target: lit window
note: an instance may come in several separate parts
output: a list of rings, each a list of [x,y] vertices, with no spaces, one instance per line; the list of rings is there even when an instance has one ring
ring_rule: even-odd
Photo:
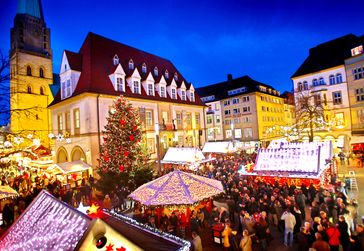
[[[78,134],[79,133],[80,125],[80,110],[78,109],[74,109],[73,113],[74,119],[74,124],[75,134]]]
[[[153,111],[151,110],[149,110],[145,112],[145,120],[146,126],[150,127],[153,126]]]
[[[342,96],[341,91],[337,91],[339,92],[333,92],[333,104],[336,105],[342,104]]]
[[[252,128],[244,128],[244,138],[252,138],[253,137],[253,133]]]
[[[156,66],[154,69],[154,76],[158,76],[158,68]]]
[[[128,66],[129,64],[129,69],[134,69],[134,63],[132,59],[130,59],[129,62]]]
[[[213,119],[212,121],[212,115],[207,115],[206,120],[207,118],[207,124],[212,124]]]
[[[142,68],[142,73],[146,73],[147,72],[147,68],[145,63],[143,63]]]
[[[337,75],[336,73],[336,83],[342,83],[343,82],[342,78],[342,74],[338,73]]]
[[[335,83],[335,76],[334,75],[330,75],[329,78],[330,85],[336,84]]]
[[[58,131],[58,133],[62,133],[63,129],[63,118],[62,114],[58,114],[57,117]]]

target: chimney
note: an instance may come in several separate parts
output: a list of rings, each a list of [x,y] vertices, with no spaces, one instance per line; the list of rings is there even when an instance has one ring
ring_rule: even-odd
[[[227,78],[228,82],[231,82],[232,80],[232,74],[227,74]]]

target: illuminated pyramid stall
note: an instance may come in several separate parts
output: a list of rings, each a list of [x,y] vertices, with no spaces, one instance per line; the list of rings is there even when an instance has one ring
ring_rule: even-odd
[[[101,210],[97,213],[98,218],[94,219],[80,212],[54,197],[44,189],[33,201],[18,219],[4,234],[0,239],[0,250],[4,251],[25,250],[63,250],[67,251],[76,250],[113,250],[134,251],[145,250],[152,251],[173,250],[180,251],[189,250],[190,245],[188,242],[151,228],[138,223],[127,217],[115,215]]]

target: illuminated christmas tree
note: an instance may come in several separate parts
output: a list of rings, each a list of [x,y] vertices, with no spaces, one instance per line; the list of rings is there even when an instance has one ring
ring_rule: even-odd
[[[100,177],[96,184],[97,188],[106,194],[114,190],[118,186],[128,186],[131,190],[152,179],[152,170],[149,164],[149,158],[146,152],[144,151],[141,143],[142,137],[141,123],[139,117],[138,111],[128,102],[121,95],[114,103],[113,107],[110,110],[107,119],[107,124],[103,133],[103,143],[101,147],[99,162],[99,168],[98,173]]]

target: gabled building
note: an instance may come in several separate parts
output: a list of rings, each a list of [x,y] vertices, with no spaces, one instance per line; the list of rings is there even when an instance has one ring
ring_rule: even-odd
[[[78,159],[82,159],[94,167],[97,165],[97,159],[99,152],[99,147],[102,142],[102,131],[107,122],[106,118],[115,98],[120,95],[125,96],[140,113],[144,134],[144,142],[153,158],[156,157],[156,123],[159,129],[160,147],[162,154],[171,146],[187,146],[194,147],[203,145],[203,103],[195,92],[193,85],[184,78],[171,61],[112,40],[90,32],[78,52],[64,51],[60,71],[60,90],[50,106],[54,135],[60,134],[69,136],[66,144],[56,144],[56,152],[57,162],[73,161]]]
[[[347,75],[345,68],[345,60],[351,56],[351,49],[361,44],[362,38],[352,34],[351,34],[323,43],[309,50],[309,55],[293,75],[291,78],[293,82],[296,107],[297,110],[300,107],[299,100],[302,96],[313,96],[314,102],[323,106],[324,114],[322,119],[323,123],[322,129],[315,131],[314,140],[320,141],[323,140],[332,140],[335,148],[342,148],[348,152],[352,126],[351,122]],[[309,138],[303,135],[303,141]]]
[[[39,138],[48,146],[48,135],[51,131],[50,118],[50,114],[47,108],[52,101],[53,97],[50,87],[53,83],[52,60],[52,52],[50,42],[50,30],[46,25],[40,0],[18,1],[17,13],[14,19],[14,25],[11,29],[10,70],[10,129],[13,135],[18,135],[25,137],[31,135],[35,138]]]
[[[245,142],[247,147],[254,146],[263,142],[267,143],[273,139],[280,137],[280,126],[285,126],[284,113],[284,99],[280,96],[280,92],[274,89],[272,86],[261,83],[252,79],[248,76],[245,76],[233,79],[229,73],[227,81],[195,89],[198,94],[208,107],[205,111],[207,135],[209,141],[215,140],[235,140]],[[217,139],[216,129],[221,130],[221,134]],[[221,117],[221,123],[217,123],[217,119]]]

